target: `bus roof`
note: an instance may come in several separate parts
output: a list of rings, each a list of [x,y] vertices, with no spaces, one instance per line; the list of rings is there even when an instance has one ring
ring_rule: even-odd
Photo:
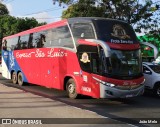
[[[95,20],[102,20],[113,21],[117,21],[127,23],[125,21],[114,19],[109,18],[97,17],[77,17],[73,18],[69,18],[68,20],[69,24],[75,23],[78,22],[76,23],[80,22],[83,23],[88,22],[92,22],[93,20],[97,21]]]

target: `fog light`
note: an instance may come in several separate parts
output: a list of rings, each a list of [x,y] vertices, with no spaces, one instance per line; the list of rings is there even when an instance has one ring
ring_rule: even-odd
[[[110,95],[114,95],[113,94],[111,91],[107,90],[105,90],[106,93]]]

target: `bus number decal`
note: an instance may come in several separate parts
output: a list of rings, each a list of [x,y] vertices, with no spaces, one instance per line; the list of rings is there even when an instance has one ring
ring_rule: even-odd
[[[82,91],[88,92],[91,92],[91,88],[90,87],[82,86],[81,90],[82,88]]]

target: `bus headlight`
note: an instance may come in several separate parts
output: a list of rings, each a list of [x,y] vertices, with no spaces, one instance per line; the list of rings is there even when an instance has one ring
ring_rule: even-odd
[[[114,87],[116,85],[112,83],[107,83],[106,81],[105,85],[110,87]]]

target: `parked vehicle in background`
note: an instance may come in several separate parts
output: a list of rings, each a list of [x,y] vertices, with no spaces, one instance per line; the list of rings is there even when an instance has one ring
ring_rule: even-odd
[[[145,89],[153,91],[153,92],[156,96],[160,97],[160,65],[158,64],[153,63],[149,62],[143,62],[143,72],[145,80]]]

